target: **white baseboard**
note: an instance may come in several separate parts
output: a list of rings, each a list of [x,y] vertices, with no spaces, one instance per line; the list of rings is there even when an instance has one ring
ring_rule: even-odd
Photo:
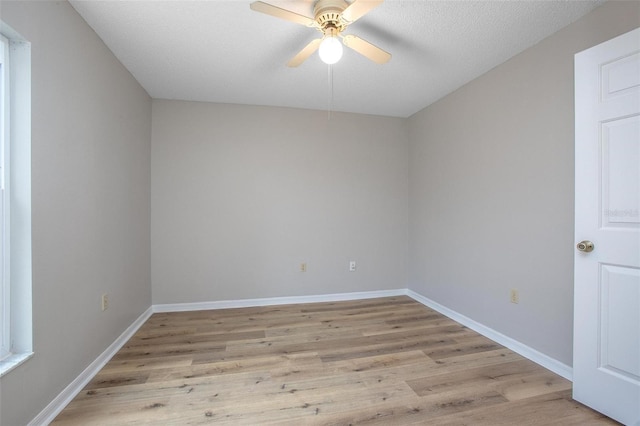
[[[408,294],[406,289],[398,289],[394,290],[372,291],[364,292],[344,293],[320,295],[301,296],[249,299],[187,303],[165,304],[158,304],[152,306],[154,313],[158,312],[173,312],[239,308],[247,307],[268,306],[288,304],[295,304],[344,301],[377,298],[404,295]]]
[[[55,418],[91,380],[135,333],[153,313],[150,307],[141,315],[101,354],[49,404],[33,419],[28,424],[28,426],[34,426],[47,425],[52,422]]]
[[[572,367],[558,361],[514,339],[504,335],[492,329],[442,305],[411,290],[407,290],[406,293],[409,297],[467,327],[513,351],[572,382]]]

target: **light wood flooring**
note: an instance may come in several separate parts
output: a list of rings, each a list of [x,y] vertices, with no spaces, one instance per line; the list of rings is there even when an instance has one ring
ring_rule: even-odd
[[[367,300],[189,312],[154,314],[72,402],[56,418],[54,425],[116,425],[139,424],[168,425],[210,424],[249,425],[408,425],[421,424],[444,425],[604,425],[617,423],[572,400],[570,382],[490,340],[407,297],[390,297]]]

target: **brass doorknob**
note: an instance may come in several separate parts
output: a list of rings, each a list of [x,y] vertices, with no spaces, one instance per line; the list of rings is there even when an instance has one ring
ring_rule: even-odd
[[[590,252],[594,250],[594,244],[590,241],[586,240],[582,241],[577,244],[577,248],[579,251],[586,252]]]

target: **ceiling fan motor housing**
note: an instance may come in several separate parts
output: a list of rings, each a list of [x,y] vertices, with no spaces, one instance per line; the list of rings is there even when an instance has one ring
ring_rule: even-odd
[[[342,32],[348,24],[341,19],[341,13],[350,5],[344,0],[318,0],[314,7],[314,16],[316,21],[324,33],[328,30],[334,30],[338,33]]]

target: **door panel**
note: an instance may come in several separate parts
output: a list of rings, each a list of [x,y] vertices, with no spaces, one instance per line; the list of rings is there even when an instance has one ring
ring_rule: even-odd
[[[640,336],[640,330],[640,269],[608,265],[601,265],[600,296],[600,304],[599,349],[600,355],[599,368],[611,374],[622,376],[636,385],[640,385],[640,339],[631,340],[629,336]]]
[[[637,229],[640,224],[640,215],[637,209],[640,202],[640,142],[639,138],[640,132],[640,115],[610,121],[602,124],[602,183],[603,227],[624,225],[631,226]]]
[[[632,92],[638,93],[640,90],[640,53],[633,53],[612,61],[606,64],[602,65],[602,99],[606,101],[611,97],[616,96],[629,94]]]

